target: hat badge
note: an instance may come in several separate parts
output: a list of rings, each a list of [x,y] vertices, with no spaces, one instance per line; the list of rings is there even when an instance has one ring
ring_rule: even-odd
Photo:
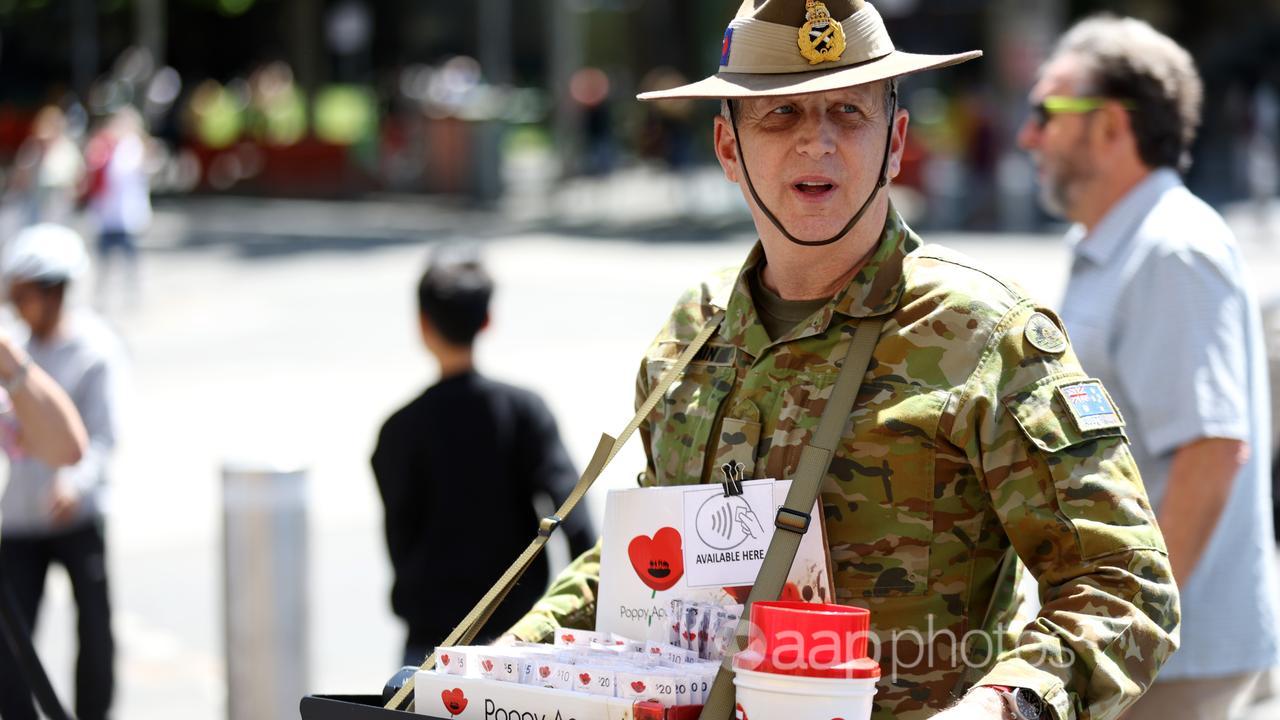
[[[831,17],[827,8],[823,3],[815,0],[806,0],[806,21],[798,30],[798,44],[801,55],[812,65],[840,59],[846,47],[846,39],[842,25]]]

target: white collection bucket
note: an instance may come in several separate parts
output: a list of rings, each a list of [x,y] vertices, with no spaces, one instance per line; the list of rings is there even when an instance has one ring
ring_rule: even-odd
[[[760,672],[738,668],[735,672],[734,682],[736,690],[736,720],[870,720],[876,688],[876,678],[821,678]]]

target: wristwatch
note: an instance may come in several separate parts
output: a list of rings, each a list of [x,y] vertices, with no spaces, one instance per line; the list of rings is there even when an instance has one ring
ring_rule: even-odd
[[[999,692],[1006,709],[1014,720],[1051,720],[1046,704],[1038,694],[1026,688],[995,685],[988,685],[988,687]]]

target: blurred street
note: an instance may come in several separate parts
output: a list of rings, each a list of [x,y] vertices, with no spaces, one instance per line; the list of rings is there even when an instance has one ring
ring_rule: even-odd
[[[711,270],[739,263],[753,239],[741,217],[728,210],[704,242],[689,241],[699,224],[654,214],[650,226],[610,229],[601,240],[582,228],[545,229],[498,215],[393,201],[343,204],[223,199],[164,206],[144,247],[143,292],[138,308],[115,315],[133,358],[136,396],[113,478],[115,509],[109,527],[120,675],[117,717],[139,720],[224,718],[220,464],[233,459],[304,463],[310,470],[310,687],[317,692],[375,693],[396,668],[403,636],[386,600],[391,579],[381,532],[381,510],[367,461],[380,421],[435,377],[416,337],[412,291],[425,260],[427,241],[480,242],[499,287],[492,327],[479,343],[480,366],[495,377],[533,388],[549,400],[577,466],[583,467],[601,432],[618,433],[631,415],[633,373],[639,357],[679,292]],[[933,235],[926,237],[972,254],[1052,304],[1064,286],[1067,254],[1055,235]],[[69,697],[74,646],[74,606],[64,574],[56,570],[42,614],[38,645],[62,697]],[[1280,249],[1245,241],[1255,280],[1274,278],[1280,269]],[[599,484],[622,488],[633,482],[641,451],[632,441]],[[599,526],[604,488],[596,489],[590,509]],[[633,209],[653,188],[637,194],[616,193]],[[1251,238],[1247,213],[1236,225],[1241,238]],[[612,209],[600,199],[595,209],[604,217]],[[1276,717],[1274,705],[1251,717]]]

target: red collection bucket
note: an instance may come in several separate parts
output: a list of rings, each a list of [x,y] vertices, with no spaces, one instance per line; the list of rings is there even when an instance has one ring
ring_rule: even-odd
[[[870,720],[880,667],[867,653],[870,626],[868,610],[849,606],[778,601],[753,603],[751,610],[751,627],[747,649],[739,653],[734,660],[738,720],[768,720],[772,718],[843,718],[847,720]]]

